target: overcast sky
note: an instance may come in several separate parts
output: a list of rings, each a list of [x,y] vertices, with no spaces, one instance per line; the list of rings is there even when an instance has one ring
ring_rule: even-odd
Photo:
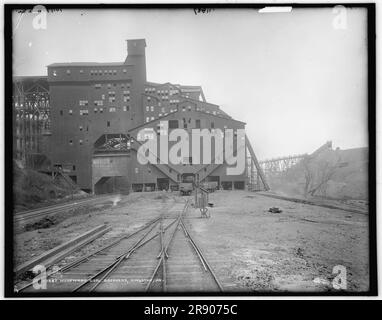
[[[290,13],[259,13],[255,10],[217,9],[210,13],[195,15],[193,9],[179,10],[68,10],[47,14],[47,29],[33,29],[32,20],[37,14],[14,14],[14,75],[46,75],[46,65],[56,62],[121,62],[126,58],[126,39],[146,38],[147,81],[203,86],[207,101],[218,105],[235,119],[247,122],[246,130],[259,159],[311,152],[329,140],[342,149],[367,146],[367,48],[366,11],[362,9],[347,9],[345,29],[334,29],[333,22],[337,15],[330,9],[295,9]]]

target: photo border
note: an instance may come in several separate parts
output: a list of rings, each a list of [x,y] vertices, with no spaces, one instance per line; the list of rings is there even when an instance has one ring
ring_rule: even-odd
[[[233,297],[237,296],[252,297],[290,297],[307,296],[311,297],[374,296],[378,295],[377,270],[376,190],[376,22],[375,3],[262,3],[250,4],[246,3],[228,4],[205,3],[185,4],[44,4],[40,4],[49,9],[191,9],[195,8],[240,9],[260,9],[266,7],[281,7],[290,6],[297,9],[306,8],[332,8],[339,5],[349,8],[362,8],[367,9],[367,22],[368,96],[368,118],[369,160],[368,168],[369,208],[369,290],[364,292],[346,292],[340,291],[316,292],[225,292],[217,294],[216,292],[206,292],[192,293],[188,292],[168,293],[109,292],[96,293],[58,293],[42,291],[38,293],[14,293],[13,271],[14,267],[13,259],[14,247],[13,206],[14,202],[13,185],[13,133],[12,129],[13,121],[12,113],[13,109],[12,105],[13,85],[12,66],[13,62],[12,57],[13,50],[12,45],[12,11],[19,9],[32,9],[37,4],[4,4],[4,54],[5,72],[4,76],[5,94],[4,115],[5,133],[4,137],[5,153],[4,159],[5,177],[5,203],[4,216],[5,220],[4,231],[5,236],[4,275],[4,297],[22,298],[31,297],[37,298],[52,297],[177,297]]]

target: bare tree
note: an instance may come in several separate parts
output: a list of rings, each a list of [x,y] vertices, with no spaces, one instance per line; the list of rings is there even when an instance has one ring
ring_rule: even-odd
[[[311,188],[311,186],[313,183],[313,177],[314,179],[313,171],[310,166],[310,160],[309,158],[305,158],[302,162],[302,163],[304,170],[304,176],[305,180],[304,189],[304,197],[307,197]]]
[[[340,157],[337,157],[337,159],[333,161],[315,159],[307,158],[303,160],[304,174],[305,179],[304,190],[304,196],[307,197],[308,195],[313,196],[320,194],[325,196],[329,181],[330,181],[333,176],[340,161]]]

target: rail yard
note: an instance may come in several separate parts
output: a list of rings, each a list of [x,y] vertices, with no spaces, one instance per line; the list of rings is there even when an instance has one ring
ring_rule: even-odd
[[[35,228],[19,228],[15,235],[16,256],[15,263],[21,265],[70,240],[79,236],[100,225],[105,225],[104,231],[96,230],[92,238],[76,249],[68,250],[52,263],[48,264],[46,290],[36,289],[33,285],[33,276],[27,272],[16,276],[15,290],[22,293],[65,292],[79,293],[88,292],[147,292],[151,293],[166,292],[263,292],[304,291],[319,292],[332,290],[333,266],[346,265],[349,289],[353,291],[365,291],[368,287],[368,214],[361,209],[350,211],[348,206],[339,203],[337,208],[330,208],[280,199],[248,191],[217,191],[209,195],[208,218],[201,218],[201,211],[194,206],[194,196],[180,196],[179,192],[162,192],[139,192],[126,195],[110,195],[86,200],[86,204],[80,202],[77,208],[70,209],[64,204],[53,207],[44,212],[57,221],[48,227],[42,227],[34,223]],[[269,212],[269,207],[280,207],[280,213]],[[43,219],[40,208],[40,216],[34,217],[34,222]]]

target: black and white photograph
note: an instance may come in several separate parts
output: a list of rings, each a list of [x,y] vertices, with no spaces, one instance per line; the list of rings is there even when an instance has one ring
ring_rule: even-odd
[[[6,193],[5,229],[8,294],[13,297],[162,296],[193,296],[376,295],[375,94],[375,21],[373,4],[270,5],[264,4],[202,5],[192,4],[156,5],[36,4],[5,4],[5,65]],[[233,306],[227,313],[236,314]]]

